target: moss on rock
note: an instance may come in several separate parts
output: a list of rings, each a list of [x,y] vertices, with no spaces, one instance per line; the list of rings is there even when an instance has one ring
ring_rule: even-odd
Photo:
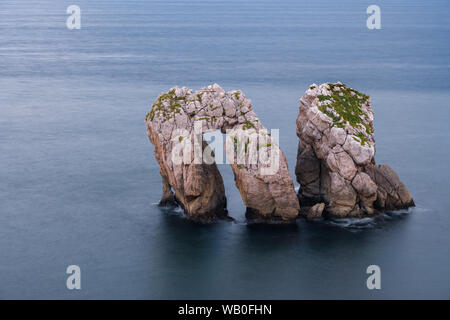
[[[151,110],[146,116],[146,122],[149,117],[152,122],[156,115],[161,116],[168,120],[174,117],[176,113],[181,113],[182,105],[181,107],[180,101],[186,102],[184,97],[177,97],[174,88],[168,92],[160,95],[157,100],[152,106]],[[167,107],[164,103],[168,103]]]
[[[354,135],[360,139],[355,139],[363,145],[367,143],[367,139],[366,134],[369,135],[373,134],[373,129],[370,123],[369,116],[364,111],[362,107],[369,100],[369,96],[366,95],[341,83],[327,83],[327,85],[331,94],[321,94],[317,95],[319,102],[318,109],[332,119],[333,123],[331,127],[335,126],[340,128],[344,128],[348,125],[358,130],[363,130]]]

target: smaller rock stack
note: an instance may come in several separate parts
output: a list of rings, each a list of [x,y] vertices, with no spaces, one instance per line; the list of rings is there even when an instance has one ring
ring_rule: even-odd
[[[402,209],[414,206],[414,202],[406,187],[399,179],[396,173],[387,165],[376,165],[374,157],[375,153],[375,141],[373,137],[373,113],[369,97],[339,82],[334,84],[326,83],[319,86],[312,84],[300,101],[299,114],[297,120],[297,135],[299,139],[296,173],[297,180],[300,184],[299,197],[301,206],[310,207],[310,210],[301,210],[309,218],[320,218],[324,212],[336,217],[362,217],[368,215],[373,215],[381,211]]]

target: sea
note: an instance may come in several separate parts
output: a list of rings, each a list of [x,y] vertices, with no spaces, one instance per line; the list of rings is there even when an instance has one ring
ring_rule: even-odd
[[[450,41],[450,2],[443,0],[300,1],[146,0],[0,0],[0,299],[450,299]],[[187,220],[180,208],[162,208],[157,205],[161,195],[161,177],[143,119],[157,96],[176,85],[198,89],[216,82],[226,90],[240,89],[251,99],[254,110],[267,128],[280,130],[280,145],[287,157],[293,181],[297,152],[296,120],[300,98],[311,84],[340,81],[370,96],[375,116],[376,163],[391,165],[412,194],[417,205],[413,209],[387,213],[374,218],[315,221],[298,220],[295,224],[248,224],[245,218],[245,209],[229,165],[218,165],[224,180],[229,213],[235,220],[198,225]],[[81,289],[67,289],[67,267],[79,265]],[[379,5],[381,29],[367,28],[368,6]],[[379,265],[381,289],[369,289],[367,267]],[[67,28],[68,6],[80,7],[80,29]]]

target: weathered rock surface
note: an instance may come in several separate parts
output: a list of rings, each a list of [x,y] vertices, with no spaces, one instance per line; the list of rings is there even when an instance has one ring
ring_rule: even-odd
[[[202,140],[202,133],[218,130],[227,134],[225,149],[234,151],[239,156],[228,158],[234,173],[236,185],[247,208],[247,219],[261,221],[292,221],[297,217],[300,208],[284,154],[253,112],[250,100],[240,91],[225,92],[219,85],[215,84],[196,91],[186,88],[175,87],[157,98],[146,118],[147,132],[150,140],[153,144],[155,156],[160,166],[160,171],[163,181],[163,192],[160,204],[170,203],[173,199],[184,208],[187,217],[192,220],[209,221],[227,216],[226,198],[222,179],[215,162],[195,161],[195,153],[200,148],[199,154],[211,153],[206,142],[195,143]],[[259,157],[279,155],[270,159],[276,159],[276,170],[272,172],[275,163],[254,161],[255,148]],[[183,144],[182,163],[174,162],[172,158],[173,151]],[[200,137],[195,129],[200,120]],[[252,138],[254,134],[259,137],[257,145]],[[263,145],[260,141],[263,135],[265,140]],[[185,161],[186,156],[193,161]]]
[[[297,162],[295,171],[297,180],[300,184],[299,197],[301,205],[312,206],[318,203],[325,203],[325,212],[335,217],[359,217],[376,214],[380,211],[408,208],[414,205],[414,201],[405,186],[400,180],[395,172],[387,165],[376,166],[374,157],[375,153],[375,141],[373,137],[373,113],[369,97],[340,83],[330,84],[325,83],[319,86],[313,84],[300,100],[299,114],[297,120],[297,135],[299,139]]]
[[[318,203],[303,211],[302,215],[308,220],[314,220],[322,218],[322,214],[325,208],[325,203]]]

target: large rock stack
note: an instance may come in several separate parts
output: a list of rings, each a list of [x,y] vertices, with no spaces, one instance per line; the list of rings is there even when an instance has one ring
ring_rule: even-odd
[[[150,140],[155,147],[154,152],[160,167],[163,184],[163,192],[161,205],[175,201],[181,205],[189,219],[201,221],[209,221],[227,216],[225,192],[222,179],[215,163],[206,162],[174,163],[172,156],[174,149],[184,143],[193,160],[196,147],[194,141],[202,140],[201,134],[210,131],[221,130],[223,134],[231,130],[227,136],[226,149],[243,152],[243,162],[237,161],[237,157],[230,161],[235,177],[235,181],[247,210],[247,219],[259,221],[293,221],[298,216],[299,206],[284,154],[253,112],[250,100],[240,91],[225,92],[219,85],[215,84],[196,91],[185,88],[175,87],[157,98],[146,118],[147,132]],[[268,156],[277,155],[276,170],[271,172],[274,163],[250,161],[250,154],[255,154],[255,146],[258,154]],[[265,143],[255,145],[249,137],[253,134],[266,137]],[[196,136],[195,127],[201,121],[200,137]],[[200,145],[202,155],[208,147],[203,141]]]

